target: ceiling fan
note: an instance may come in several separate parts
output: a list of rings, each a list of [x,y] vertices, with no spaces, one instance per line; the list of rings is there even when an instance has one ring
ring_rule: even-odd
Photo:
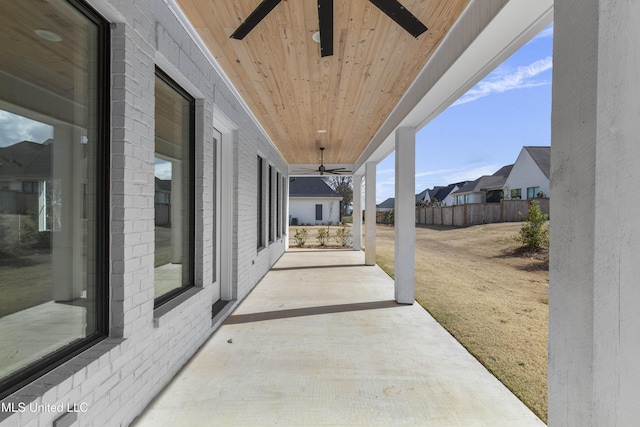
[[[427,27],[417,18],[400,4],[398,0],[368,0],[416,38],[427,30]],[[317,0],[320,40],[321,57],[331,56],[333,53],[333,0]],[[238,28],[235,31],[230,38],[241,40],[263,19],[282,1],[280,0],[263,0]]]
[[[305,169],[312,173],[319,173],[320,175],[329,174],[335,175],[348,174],[353,173],[347,169],[342,167],[338,168],[333,168],[329,169],[324,166],[324,153],[325,147],[320,147],[321,155],[321,163],[317,169]]]

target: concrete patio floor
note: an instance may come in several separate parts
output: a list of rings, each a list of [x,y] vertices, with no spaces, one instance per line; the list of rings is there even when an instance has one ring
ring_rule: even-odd
[[[250,426],[273,425],[296,426],[354,425],[367,426],[413,425],[424,426],[545,426],[542,422],[474,358],[419,305],[398,305],[393,300],[393,281],[377,266],[364,266],[364,254],[358,251],[293,249],[286,253],[246,299],[136,421],[134,426]]]

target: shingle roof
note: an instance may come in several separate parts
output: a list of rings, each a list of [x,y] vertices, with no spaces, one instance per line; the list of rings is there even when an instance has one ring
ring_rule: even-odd
[[[492,176],[499,176],[507,178],[509,175],[514,165],[512,164],[510,165],[508,165],[504,166],[493,174]]]
[[[334,198],[342,198],[339,194],[335,193],[323,179],[319,177],[291,177],[289,180],[289,197],[311,197]]]
[[[416,200],[416,202],[423,201],[428,191],[430,195],[431,194],[431,190],[426,189],[420,193],[416,194],[415,198]]]
[[[394,208],[395,206],[395,199],[393,198],[389,198],[384,201],[376,206],[378,208]]]
[[[490,176],[483,176],[474,181],[469,182],[457,190],[454,194],[470,193],[475,192],[479,192],[483,190],[494,190],[502,188],[507,178],[506,176],[496,176],[492,175]]]
[[[524,149],[526,149],[540,169],[547,178],[550,178],[550,146],[525,146]]]
[[[476,179],[476,180],[468,182],[462,186],[456,191],[453,193],[456,194],[463,193],[474,192],[481,178]]]
[[[52,144],[48,142],[43,144],[29,141],[24,141],[5,147],[0,147],[0,178],[16,180],[40,180],[51,179],[52,148]]]
[[[444,201],[444,200],[453,190],[456,186],[458,184],[451,184],[447,186],[438,186],[433,189],[434,193],[430,196],[432,200],[436,200],[440,202]]]
[[[171,192],[171,180],[164,180],[160,179],[157,177],[155,177],[155,189],[156,191],[160,191]]]

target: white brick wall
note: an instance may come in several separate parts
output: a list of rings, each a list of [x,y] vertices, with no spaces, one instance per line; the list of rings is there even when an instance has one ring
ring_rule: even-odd
[[[110,337],[42,377],[3,401],[56,405],[61,404],[86,403],[87,412],[77,414],[79,426],[127,425],[135,418],[214,331],[211,316],[213,300],[213,194],[213,105],[234,123],[234,170],[233,191],[233,284],[238,301],[242,300],[283,253],[285,236],[258,252],[256,240],[256,155],[261,154],[269,165],[286,177],[287,165],[192,39],[174,14],[162,0],[89,0],[116,27],[112,31],[111,227],[110,280]],[[153,305],[154,271],[154,88],[156,64],[196,98],[196,226],[195,287],[154,313]],[[49,426],[62,414],[43,412],[35,413],[0,414],[0,426],[26,425]]]

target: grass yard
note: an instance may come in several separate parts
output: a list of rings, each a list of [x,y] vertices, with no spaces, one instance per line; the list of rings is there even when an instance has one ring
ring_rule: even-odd
[[[545,422],[547,418],[548,260],[545,255],[523,253],[517,250],[518,244],[513,240],[523,223],[501,223],[459,228],[429,226],[416,228],[416,300],[488,369]],[[381,225],[377,227],[377,262],[392,277],[394,264],[394,227]]]

